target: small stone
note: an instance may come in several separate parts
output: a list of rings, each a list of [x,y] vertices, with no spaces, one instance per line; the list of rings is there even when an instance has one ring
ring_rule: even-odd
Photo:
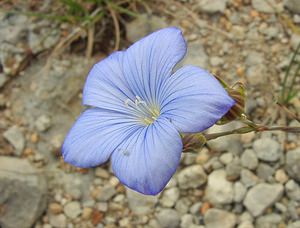
[[[57,203],[51,203],[49,206],[49,211],[54,214],[58,214],[62,213],[63,209],[62,205]]]
[[[299,228],[300,226],[300,221],[295,221],[297,222],[294,222],[288,225],[287,228]]]
[[[176,203],[175,208],[181,215],[186,214],[189,210],[190,207],[192,203],[188,198],[184,197],[185,198],[179,198],[179,199]]]
[[[210,64],[212,67],[216,67],[224,64],[224,60],[221,58],[217,56],[213,56],[215,57],[211,57],[210,60]]]
[[[244,185],[247,188],[251,187],[255,185],[260,181],[258,177],[252,172],[246,169],[243,169],[241,172],[241,181]]]
[[[267,180],[272,180],[273,177],[272,177],[275,171],[276,170],[267,164],[261,163],[258,166],[256,173],[257,173],[258,177],[264,180],[269,181]]]
[[[208,60],[209,60],[204,48],[201,44],[195,42],[191,42],[188,47],[186,56],[183,61],[182,64],[183,65],[193,65],[204,68],[207,68],[208,64]]]
[[[275,13],[279,11],[280,13],[283,9],[283,5],[279,4],[276,3],[275,0],[264,1],[260,0],[252,0],[252,7],[259,12],[266,13]]]
[[[261,183],[250,189],[247,194],[243,203],[246,208],[250,211],[252,215],[256,217],[260,215],[269,207],[276,203],[281,197],[283,193],[284,187],[280,184],[271,184]]]
[[[161,227],[166,228],[176,228],[179,226],[180,222],[180,216],[176,210],[170,209],[163,209],[156,216],[158,221],[161,226]]]
[[[109,200],[117,193],[115,189],[112,185],[106,185],[100,189],[99,193],[96,198],[98,199],[96,200],[103,201],[107,201]]]
[[[225,11],[226,7],[227,0],[216,0],[212,1],[206,0],[200,0],[198,1],[197,2],[195,6],[194,5],[195,10],[206,13],[219,13],[217,12],[223,13]]]
[[[128,201],[129,207],[134,214],[141,215],[149,214],[150,212],[154,210],[154,206],[155,206],[158,200],[158,196],[150,196],[142,195],[128,188],[126,188],[126,193]]]
[[[180,193],[179,189],[175,187],[173,188],[168,189],[163,192],[163,196],[160,201],[163,206],[166,207],[173,207],[178,199],[179,199]]]
[[[284,1],[285,7],[286,7],[292,12],[298,14],[300,14],[300,1],[298,0],[286,0]]]
[[[241,168],[240,161],[237,159],[234,160],[226,166],[226,176],[227,180],[232,181],[233,181],[239,178],[240,176]]]
[[[246,78],[250,85],[256,86],[261,85],[265,83],[265,79],[261,77],[261,75],[265,75],[267,71],[267,68],[262,64],[259,65],[251,66],[246,69]]]
[[[263,161],[272,162],[274,162],[278,160],[279,159],[282,152],[280,148],[280,144],[276,141],[270,138],[262,138],[255,141],[254,140],[253,148],[258,158],[259,159]]]
[[[272,227],[278,227],[279,223],[282,222],[282,217],[279,215],[274,213],[270,213],[272,214],[265,215],[257,218],[256,221],[256,226],[257,228]]]
[[[251,170],[255,170],[257,168],[258,164],[258,160],[256,155],[253,150],[248,149],[242,154],[241,158],[241,162],[242,166],[246,168]]]
[[[205,226],[207,228],[220,228],[218,227],[227,228],[232,228],[236,226],[237,220],[235,214],[223,210],[217,209],[211,208],[213,209],[209,209],[204,216],[204,220]]]
[[[100,167],[97,167],[95,170],[95,174],[96,176],[104,179],[108,179],[110,176],[109,172],[106,170]]]
[[[81,217],[82,217],[83,220],[89,220],[91,218],[93,211],[93,209],[88,207],[84,207],[86,208],[83,208]]]
[[[24,149],[25,145],[25,139],[23,134],[21,130],[16,126],[13,126],[11,127],[3,133],[4,138],[16,149],[15,154],[16,152],[16,155],[20,156]]]
[[[193,188],[197,188],[203,185],[207,180],[207,176],[203,169],[201,165],[192,165],[194,166],[190,166],[180,171],[177,177],[178,183],[180,188],[183,189]]]
[[[238,203],[242,202],[247,192],[247,188],[240,182],[235,182],[234,185],[234,202]]]
[[[76,201],[71,202],[67,203],[64,207],[64,212],[69,218],[74,219],[80,215],[81,214],[81,210],[80,203]]]
[[[289,179],[289,178],[283,169],[280,169],[276,171],[275,174],[275,180],[282,184],[285,184]]]
[[[66,227],[67,223],[67,220],[65,215],[64,214],[61,214],[57,215],[50,215],[49,218],[49,222],[53,227],[58,228],[62,228]]]
[[[106,202],[101,202],[97,203],[97,206],[96,206],[98,210],[102,212],[106,212],[108,209],[108,203]]]
[[[30,137],[31,142],[35,144],[37,143],[39,139],[39,135],[37,133],[33,133]]]
[[[127,39],[131,42],[134,42],[138,40],[146,35],[159,29],[167,27],[166,23],[162,17],[155,16],[153,15],[141,14],[138,18],[129,23],[126,23],[126,35]]]
[[[51,124],[51,120],[49,116],[45,115],[42,115],[36,120],[35,125],[38,131],[43,132],[44,132],[50,128],[52,123]]]
[[[191,211],[189,212],[195,215],[198,215],[200,212],[200,210],[202,206],[202,202],[197,202],[195,203],[191,206],[189,211]]]
[[[286,162],[285,169],[290,177],[291,177],[297,181],[299,181],[300,183],[300,147],[297,148],[291,151],[288,151],[286,155]]]
[[[229,153],[225,153],[220,156],[220,161],[225,165],[230,164],[228,163],[232,162],[233,158],[233,154],[228,152]]]
[[[290,180],[286,183],[285,187],[285,191],[289,199],[296,201],[299,201],[300,203],[300,187],[294,180]]]
[[[243,221],[245,222],[241,222],[238,226],[237,228],[254,228],[254,226],[252,222],[248,221]]]
[[[300,35],[295,33],[293,33],[291,37],[291,41],[292,49],[295,51],[297,48],[300,42]]]
[[[213,204],[219,205],[220,204],[227,204],[232,202],[234,197],[233,184],[226,179],[226,172],[223,170],[215,170],[210,174],[208,178],[208,182],[205,195],[208,200]]]
[[[183,228],[189,228],[193,225],[193,221],[194,219],[192,215],[190,214],[186,214],[182,216],[181,219],[180,227]]]

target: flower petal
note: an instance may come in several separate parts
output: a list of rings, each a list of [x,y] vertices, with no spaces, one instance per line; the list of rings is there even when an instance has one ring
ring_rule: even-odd
[[[185,66],[174,73],[166,83],[161,91],[160,98],[162,102],[161,107],[161,115],[170,120],[180,132],[189,133],[200,132],[210,127],[218,121],[233,105],[234,101],[228,94],[218,81],[210,74],[206,71],[197,67],[189,66]]]
[[[155,195],[159,193],[166,185],[175,172],[180,160],[182,148],[182,142],[178,132],[168,120],[159,118],[152,124],[135,132],[122,143],[112,154],[112,166],[114,172],[121,182],[130,188],[144,194]]]
[[[140,128],[133,119],[126,118],[121,114],[96,108],[85,110],[74,124],[67,136],[64,142],[62,149],[63,156],[65,161],[75,166],[84,168],[93,167],[103,163],[107,161],[111,154],[120,143],[133,132]]]
[[[180,29],[173,27],[162,29],[155,32],[138,41],[128,48],[124,54],[123,65],[124,75],[134,94],[139,96],[148,103],[156,102],[156,98],[158,94],[163,81],[170,76],[173,68],[184,56],[186,52],[186,44],[181,32]]]
[[[121,65],[122,64],[123,52],[115,52],[103,60],[98,63],[94,65],[89,74],[86,81],[83,92],[83,104],[104,109],[110,110],[117,111],[121,113],[128,113],[128,110],[125,105],[125,100],[130,99],[134,100],[135,96],[130,89],[126,81],[125,82],[123,71]]]

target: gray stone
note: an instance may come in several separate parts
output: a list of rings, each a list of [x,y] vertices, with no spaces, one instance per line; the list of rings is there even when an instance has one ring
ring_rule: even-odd
[[[203,185],[207,180],[207,176],[203,169],[201,165],[192,165],[194,166],[190,166],[180,171],[177,177],[178,183],[180,188],[183,189],[193,188],[197,188]]]
[[[226,7],[227,0],[216,0],[212,1],[208,0],[198,0],[195,5],[194,8],[195,10],[206,13],[218,13],[218,12],[222,13],[225,11]]]
[[[220,156],[220,161],[225,165],[226,165],[232,162],[233,158],[233,154],[229,152],[225,153]]]
[[[234,185],[234,202],[238,203],[242,202],[246,194],[247,190],[247,188],[240,182],[235,182]]]
[[[98,166],[95,170],[95,176],[105,179],[108,179],[110,176],[109,172],[103,168],[99,167]]]
[[[195,203],[191,206],[189,210],[190,212],[191,213],[195,215],[199,214],[199,212],[202,206],[202,202],[197,202]]]
[[[0,227],[7,228],[14,228],[18,227],[27,228],[31,227],[42,214],[46,208],[47,192],[47,187],[45,178],[38,173],[38,172],[28,161],[15,158],[1,156],[0,159],[0,204],[1,206]]]
[[[288,225],[287,228],[299,228],[300,226],[300,221],[295,221],[297,222],[294,222]]]
[[[234,160],[226,166],[226,178],[231,181],[233,181],[239,178],[240,176],[241,168],[242,170],[239,159],[236,159]]]
[[[299,184],[297,184],[294,180],[290,180],[286,183],[285,187],[285,191],[289,199],[296,201],[299,201],[300,203],[300,188]]]
[[[259,64],[261,65],[251,66],[246,70],[246,78],[250,85],[256,86],[264,84],[266,80],[264,79],[266,78],[261,77],[261,75],[265,75],[267,71],[267,69],[265,65],[263,64]]]
[[[272,13],[281,12],[283,9],[283,5],[281,4],[277,4],[275,0],[270,0],[266,1],[262,0],[252,0],[252,7],[259,12],[266,13]]]
[[[238,226],[237,228],[254,228],[254,226],[252,222],[248,221],[243,221],[245,222],[241,222]]]
[[[243,147],[240,141],[240,136],[238,135],[229,135],[231,136],[222,137],[212,140],[208,141],[208,143],[207,143],[211,149],[218,152],[222,152],[226,151],[230,152],[234,155],[239,155],[243,152]],[[213,133],[226,131],[240,127],[240,126],[237,122],[233,122],[225,125],[215,125],[212,127],[208,129],[208,133]]]
[[[149,196],[143,195],[132,190],[128,188],[126,188],[126,194],[129,206],[129,207],[134,214],[139,215],[144,215],[149,213],[153,211],[154,209],[154,207],[158,201],[158,196]]]
[[[227,228],[232,228],[236,226],[237,220],[235,214],[222,210],[213,208],[208,210],[207,211],[204,216],[204,220],[205,226],[207,228],[220,228],[218,227]]]
[[[286,7],[292,12],[298,14],[300,14],[300,0],[285,0],[284,3],[285,7]]]
[[[247,188],[251,187],[255,185],[260,181],[258,177],[252,172],[247,169],[243,169],[241,172],[241,181],[244,185]]]
[[[234,192],[233,188],[233,184],[226,179],[226,172],[223,170],[215,170],[210,175],[209,174],[207,187],[205,193],[206,198],[213,204],[219,205],[220,204],[228,204],[233,202]]]
[[[256,226],[254,227],[261,228],[274,227],[278,227],[279,223],[282,222],[282,217],[278,214],[277,214],[274,213],[259,217],[256,220]]]
[[[67,225],[67,220],[65,215],[63,214],[56,215],[52,214],[50,214],[49,218],[49,222],[51,225],[52,226],[56,228],[65,228]]]
[[[193,221],[194,219],[192,215],[190,214],[185,214],[181,217],[181,221],[180,226],[182,228],[189,228],[193,225]]]
[[[42,116],[39,116],[35,123],[35,125],[38,131],[43,132],[44,132],[50,128],[52,123],[51,124],[51,120],[49,116],[45,115],[40,115]]]
[[[142,14],[136,19],[129,23],[126,23],[126,35],[127,39],[131,42],[134,42],[149,34],[150,33],[155,31],[159,29],[167,27],[167,25],[163,18],[152,15]]]
[[[300,147],[288,152],[287,151],[286,158],[286,163],[285,168],[289,176],[296,180],[300,182]]]
[[[64,212],[69,218],[74,219],[80,215],[81,213],[81,208],[80,203],[76,201],[71,201],[73,202],[68,202],[64,207]]]
[[[182,197],[184,198],[179,198],[179,199],[176,204],[175,207],[176,210],[182,215],[188,213],[189,210],[192,203],[190,199],[186,197]]]
[[[178,199],[179,199],[180,193],[179,189],[175,187],[173,188],[167,189],[163,192],[163,196],[160,201],[163,206],[166,207],[173,207]]]
[[[272,180],[273,178],[273,174],[275,173],[275,169],[268,165],[269,164],[260,163],[257,168],[256,172],[258,177],[264,180],[269,181],[267,180]]]
[[[181,65],[194,65],[199,67],[206,68],[208,67],[208,57],[203,47],[200,43],[194,42],[188,45],[187,53],[184,59],[183,60]]]
[[[254,66],[262,64],[265,61],[264,54],[260,52],[251,51],[250,50],[247,54],[245,61],[245,64],[248,66]]]
[[[116,191],[114,187],[112,185],[108,184],[106,185],[105,186],[101,188],[100,194],[97,196],[97,200],[102,201],[107,201],[111,199],[116,193]]]
[[[180,216],[176,210],[170,209],[163,209],[156,216],[158,221],[161,226],[161,227],[166,228],[175,228],[179,227],[180,221]]]
[[[4,138],[15,148],[15,154],[20,156],[25,146],[25,139],[23,134],[21,130],[17,126],[13,126],[11,127],[3,133]]]
[[[272,162],[274,162],[278,160],[279,159],[282,152],[280,146],[280,144],[276,141],[270,138],[262,138],[255,141],[254,140],[253,148],[258,158],[259,159],[263,161]]]
[[[276,203],[281,197],[283,193],[284,187],[280,184],[271,184],[261,183],[250,189],[247,194],[243,203],[246,208],[250,211],[252,215],[256,217],[262,214],[265,210],[266,209]]]
[[[214,67],[220,66],[224,64],[224,62],[223,58],[216,56],[214,56],[210,58],[210,65]]]
[[[248,149],[246,150],[245,150],[241,157],[241,162],[242,166],[246,168],[251,170],[255,170],[257,168],[258,164],[258,160],[256,155],[253,150]]]

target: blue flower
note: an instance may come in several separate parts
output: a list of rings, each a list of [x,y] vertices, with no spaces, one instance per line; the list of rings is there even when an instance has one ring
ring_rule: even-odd
[[[94,65],[89,74],[83,92],[83,104],[90,107],[83,112],[71,129],[66,138],[62,148],[64,160],[77,167],[95,167],[111,159],[113,171],[122,183],[132,189],[144,194],[155,195],[163,189],[175,172],[180,160],[183,145],[181,139],[180,132],[187,133],[200,132],[210,127],[226,113],[234,103],[227,93],[215,78],[203,69],[192,66],[185,66],[173,73],[173,68],[184,56],[186,52],[186,43],[179,29],[171,27],[157,31],[138,41],[124,51],[116,52]]]

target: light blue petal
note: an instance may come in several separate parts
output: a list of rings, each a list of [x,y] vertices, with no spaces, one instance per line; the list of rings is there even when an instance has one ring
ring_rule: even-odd
[[[108,111],[96,108],[90,109],[83,112],[72,127],[65,140],[62,149],[63,157],[66,162],[78,167],[87,168],[96,166],[107,161],[111,154],[120,143],[131,134],[140,128],[133,119],[123,117],[123,115],[116,112]]]
[[[174,73],[166,83],[160,93],[161,107],[161,115],[164,117],[169,119],[180,132],[189,133],[200,132],[210,127],[214,124],[231,108],[234,103],[234,101],[228,94],[218,81],[210,74],[206,71],[197,67],[189,66],[185,66]]]
[[[134,100],[135,96],[129,88],[130,88],[125,80],[121,64],[123,56],[123,52],[114,52],[108,57],[93,66],[93,67],[89,73],[84,87],[83,94],[83,104],[104,109],[116,111],[123,113],[128,114],[129,109],[125,105],[125,101],[128,99]]]
[[[155,103],[163,81],[170,77],[173,67],[184,57],[186,50],[186,44],[181,32],[178,28],[172,27],[162,29],[155,32],[138,41],[128,48],[124,54],[123,65],[123,69],[125,77],[130,87],[134,94],[139,96],[148,103]]]
[[[144,194],[155,195],[159,193],[166,185],[175,172],[180,160],[182,148],[182,144],[180,136],[178,132],[168,120],[159,118],[152,124],[135,132],[114,151],[112,155],[112,166],[115,174],[123,184],[134,190]]]

